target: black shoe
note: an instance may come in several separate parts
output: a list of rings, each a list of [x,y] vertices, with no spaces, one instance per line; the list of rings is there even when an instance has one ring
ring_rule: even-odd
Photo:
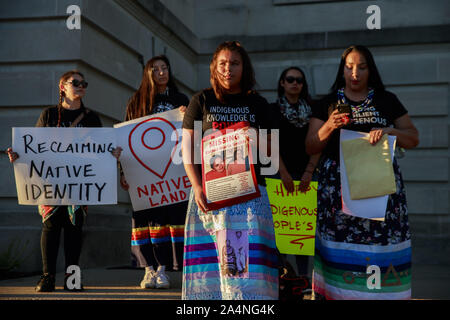
[[[51,292],[55,290],[55,275],[50,274],[46,273],[41,276],[40,280],[37,285],[35,289],[36,292]]]
[[[80,288],[78,290],[77,288],[69,289],[67,286],[67,281],[68,277],[69,277],[73,274],[65,274],[64,285],[64,290],[74,292],[79,292],[84,290],[84,288],[82,284],[80,284]]]

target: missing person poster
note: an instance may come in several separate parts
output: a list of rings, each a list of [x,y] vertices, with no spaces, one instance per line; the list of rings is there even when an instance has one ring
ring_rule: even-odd
[[[19,204],[26,205],[86,205],[117,204],[117,162],[111,153],[115,145],[115,137],[112,128],[12,128],[12,149],[19,154],[19,158],[14,162],[14,170]]]
[[[202,153],[202,180],[204,193],[207,199],[207,205],[210,210],[216,210],[228,206],[247,201],[260,196],[253,164],[253,159],[248,135],[246,129],[249,123],[241,122],[225,129],[216,132],[203,138],[201,147]]]

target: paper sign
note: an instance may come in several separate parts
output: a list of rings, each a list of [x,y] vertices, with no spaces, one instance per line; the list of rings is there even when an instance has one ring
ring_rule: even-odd
[[[125,178],[130,187],[128,190],[134,211],[168,205],[188,200],[191,184],[185,172],[181,156],[181,135],[182,115],[177,108],[169,111],[136,119],[115,125],[116,131],[117,143],[123,150],[120,159]]]
[[[249,138],[244,128],[248,127],[249,124],[245,122],[240,122],[225,129],[219,130],[214,133],[203,138],[201,147],[202,159],[202,182],[203,188],[207,201],[208,210],[216,210],[221,208],[250,200],[260,196],[260,192],[257,184],[251,149],[250,148]]]
[[[351,199],[355,200],[376,197],[391,194],[396,192],[396,186],[395,179],[387,135],[383,135],[379,142],[374,145],[370,144],[368,137],[341,141],[341,147],[348,179]]]
[[[284,254],[307,255],[314,255],[315,243],[315,237],[317,210],[317,180],[310,183],[309,190],[305,193],[301,193],[298,189],[301,181],[294,181],[295,189],[294,193],[288,193],[280,179],[276,179],[266,178],[267,190],[272,213],[276,239],[276,244],[279,251]]]
[[[384,220],[389,195],[357,200],[351,200],[345,163],[343,159],[342,150],[340,147],[340,172],[341,184],[342,206],[342,212],[350,215],[368,219],[380,220]],[[344,141],[368,136],[368,133],[358,132],[349,130],[341,129],[340,134],[340,142]],[[391,157],[392,162],[393,158],[396,140],[396,136],[388,136],[388,140]]]
[[[117,204],[117,162],[110,152],[115,146],[115,138],[112,128],[36,128],[13,128],[12,135],[13,140],[12,149],[19,154],[19,158],[14,162],[14,170],[19,204],[28,205],[82,205]]]

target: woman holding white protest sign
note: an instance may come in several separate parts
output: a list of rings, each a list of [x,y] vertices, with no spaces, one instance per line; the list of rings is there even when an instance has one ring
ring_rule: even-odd
[[[247,121],[252,129],[271,128],[268,102],[253,90],[255,83],[254,72],[248,55],[239,42],[223,42],[216,50],[210,65],[210,80],[212,88],[203,90],[193,96],[186,111],[183,124],[182,152],[185,168],[192,185],[186,221],[182,298],[187,300],[206,299],[278,299],[278,276],[274,229],[271,210],[259,162],[254,164],[257,182],[261,195],[254,199],[225,207],[218,210],[210,210],[202,186],[201,170],[199,164],[194,162],[195,158],[194,154],[198,152],[195,128],[202,128],[202,132],[198,132],[198,139],[207,131],[217,132],[241,121]],[[246,252],[240,260],[240,272],[230,272],[229,263],[230,256],[227,252]]]
[[[87,210],[87,206],[79,205],[59,206],[39,205],[39,212],[42,217],[41,249],[43,266],[43,274],[39,282],[36,287],[36,291],[41,292],[49,292],[55,290],[55,279],[57,258],[61,232],[64,228],[64,237],[65,271],[69,266],[78,265],[82,244],[82,228]],[[57,106],[49,107],[43,110],[36,124],[36,127],[101,127],[102,125],[98,115],[84,106],[82,99],[85,95],[88,84],[85,80],[83,74],[76,70],[66,72],[62,75],[59,81],[59,102]],[[8,152],[11,163],[20,156],[9,147]],[[120,148],[113,150],[113,154],[117,159],[120,154]],[[66,280],[63,288],[70,290],[79,290],[83,287],[72,289],[67,287]],[[67,279],[70,274],[65,274]]]
[[[138,211],[132,213],[132,231],[131,248],[133,265],[145,268],[145,274],[140,284],[141,288],[169,288],[170,284],[169,279],[165,271],[170,270],[176,271],[181,270],[183,258],[183,246],[184,226],[187,202],[179,202],[179,203]],[[140,86],[130,99],[127,105],[125,121],[171,110],[178,108],[183,114],[189,101],[183,93],[179,92],[172,75],[169,60],[165,55],[159,55],[149,60],[145,66]],[[121,169],[120,184],[124,190],[128,190],[129,186]]]
[[[340,64],[332,92],[321,100],[313,111],[306,142],[307,153],[312,154],[322,152],[324,159],[321,166],[318,181],[318,207],[316,241],[316,250],[313,277],[313,290],[316,298],[337,299],[411,299],[411,236],[409,226],[404,184],[396,158],[393,161],[393,173],[395,177],[396,192],[388,195],[384,219],[380,221],[348,214],[343,212],[343,194],[340,174],[344,164],[340,162],[340,128],[369,133],[367,143],[375,146],[385,134],[397,137],[397,147],[414,148],[418,143],[418,132],[408,115],[407,111],[395,95],[385,89],[371,53],[365,46],[351,46],[342,53]],[[378,268],[378,274],[368,277],[368,265]]]

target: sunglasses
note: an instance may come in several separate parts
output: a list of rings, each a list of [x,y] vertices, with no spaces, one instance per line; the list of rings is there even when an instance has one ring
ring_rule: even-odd
[[[301,77],[298,77],[288,76],[289,77],[285,77],[285,81],[289,83],[290,84],[294,82],[295,80],[298,84],[302,84],[304,81],[305,80]]]
[[[88,82],[84,81],[85,80],[80,81],[76,79],[74,79],[70,82],[66,82],[69,83],[70,83],[75,87],[80,87],[80,86],[84,88],[87,88],[88,86]]]

